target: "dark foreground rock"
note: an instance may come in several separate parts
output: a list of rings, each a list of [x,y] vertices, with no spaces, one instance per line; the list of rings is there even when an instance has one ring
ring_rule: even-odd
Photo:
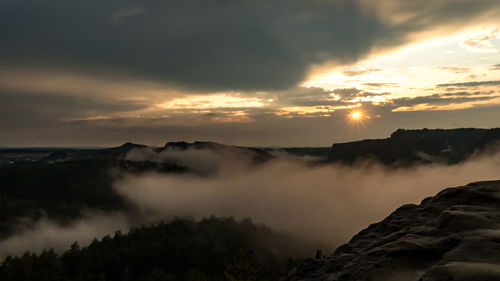
[[[399,208],[381,222],[371,225],[353,237],[350,242],[338,248],[333,255],[326,258],[307,261],[293,270],[287,280],[292,281],[328,280],[335,281],[374,280],[406,280],[439,281],[443,280],[466,281],[491,281],[500,280],[500,181],[474,182],[463,187],[449,188],[442,191],[435,196],[424,199],[420,205],[409,204]]]

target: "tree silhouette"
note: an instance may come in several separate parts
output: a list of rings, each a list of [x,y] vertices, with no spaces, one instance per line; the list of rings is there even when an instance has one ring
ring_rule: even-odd
[[[226,269],[224,273],[225,276],[228,281],[253,281],[262,280],[260,277],[260,266],[256,260],[253,256],[253,251],[240,248],[236,253],[234,257],[226,262]]]

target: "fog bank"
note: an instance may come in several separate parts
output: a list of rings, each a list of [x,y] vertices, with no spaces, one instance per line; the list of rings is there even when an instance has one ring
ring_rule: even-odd
[[[417,203],[447,187],[464,185],[472,181],[499,179],[500,156],[498,152],[474,157],[463,163],[451,166],[441,165],[416,165],[411,167],[395,169],[372,162],[363,162],[350,166],[338,164],[318,165],[314,158],[304,157],[294,157],[287,154],[273,155],[272,159],[264,162],[254,161],[258,158],[252,150],[234,148],[224,149],[169,149],[159,153],[146,149],[132,151],[128,156],[129,160],[141,161],[172,162],[187,168],[191,172],[166,174],[155,173],[139,174],[121,174],[114,182],[114,189],[135,207],[133,212],[128,211],[109,213],[86,213],[82,218],[63,226],[46,219],[28,223],[20,223],[21,231],[0,242],[0,260],[9,255],[19,255],[26,251],[40,252],[45,248],[53,248],[58,252],[66,251],[76,240],[83,247],[95,238],[99,239],[118,230],[126,233],[130,227],[172,218],[190,216],[198,219],[212,215],[221,216],[232,216],[238,219],[250,217],[257,223],[263,223],[275,229],[285,231],[316,244],[323,244],[333,248],[348,241],[352,236],[370,224],[378,221],[403,204]]]
[[[210,215],[223,216],[233,216],[237,218],[251,217],[256,221],[281,230],[285,230],[301,237],[335,246],[348,241],[351,236],[370,224],[378,221],[403,204],[418,203],[424,198],[435,194],[446,187],[464,185],[473,181],[499,179],[500,158],[497,153],[481,157],[477,156],[466,162],[454,166],[438,165],[419,165],[408,168],[393,169],[371,162],[363,162],[353,166],[337,165],[311,165],[309,159],[286,157],[279,157],[260,165],[234,164],[233,158],[227,160],[222,157],[208,161],[202,159],[206,152],[189,150],[175,152],[179,158],[183,153],[196,164],[196,170],[207,170],[217,167],[217,173],[210,177],[203,177],[192,174],[176,174],[168,175],[155,173],[144,175],[130,175],[115,183],[115,187],[118,192],[138,206],[143,213],[160,218],[173,215],[190,216],[199,218]],[[196,161],[196,153],[199,153],[201,161]]]
[[[94,238],[100,239],[106,235],[115,233],[117,230],[124,231],[128,231],[131,225],[128,218],[124,214],[118,213],[102,213],[88,212],[80,219],[74,221],[68,225],[60,225],[46,218],[43,218],[35,222],[29,221],[19,222],[21,228],[17,233],[4,240],[0,241],[0,263],[6,257],[10,255],[21,255],[26,251],[39,253],[46,249],[54,248],[54,251],[61,253],[70,248],[70,245],[77,241],[81,247],[90,244]]]

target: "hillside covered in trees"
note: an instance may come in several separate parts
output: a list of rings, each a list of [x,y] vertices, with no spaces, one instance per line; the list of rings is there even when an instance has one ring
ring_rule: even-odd
[[[198,222],[186,219],[178,219],[168,223],[161,223],[154,226],[134,228],[127,234],[117,232],[112,236],[106,236],[100,240],[95,240],[87,247],[80,248],[76,241],[69,250],[60,255],[51,250],[47,250],[40,254],[26,253],[19,257],[7,257],[0,267],[0,281],[23,280],[27,281],[82,280],[140,280],[144,281],[163,280],[182,280],[191,281],[228,280],[233,281],[282,280],[293,265],[293,258],[304,254],[304,246],[286,235],[277,233],[266,227],[255,225],[249,218],[238,222],[231,218],[219,218],[211,217]]]

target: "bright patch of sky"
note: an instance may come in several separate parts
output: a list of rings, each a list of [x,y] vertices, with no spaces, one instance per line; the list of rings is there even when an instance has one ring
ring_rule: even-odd
[[[313,74],[303,85],[307,87],[318,87],[326,89],[347,88],[356,88],[372,92],[389,92],[394,97],[412,97],[436,93],[434,87],[439,84],[459,82],[495,80],[500,80],[500,71],[491,69],[493,65],[500,63],[500,30],[496,25],[485,29],[471,31],[446,37],[436,38],[432,40],[408,46],[399,50],[375,56],[350,66],[338,67],[326,72]]]

